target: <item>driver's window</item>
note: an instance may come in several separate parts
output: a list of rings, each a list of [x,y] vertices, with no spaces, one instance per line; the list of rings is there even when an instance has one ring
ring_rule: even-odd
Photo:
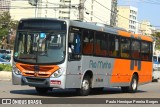
[[[69,51],[71,51],[71,53],[76,54],[80,54],[81,52],[81,34],[80,29],[76,28],[72,28],[71,32],[69,34],[69,40],[68,44],[69,48]],[[73,30],[77,29],[76,30],[76,31]]]
[[[78,33],[70,33],[69,38],[69,48],[70,48],[72,53],[76,54],[80,54],[81,48],[81,43],[80,34]]]
[[[76,55],[80,55],[81,51],[81,30],[78,28],[71,28],[68,39],[68,48],[69,52],[73,59],[79,59],[80,57]]]

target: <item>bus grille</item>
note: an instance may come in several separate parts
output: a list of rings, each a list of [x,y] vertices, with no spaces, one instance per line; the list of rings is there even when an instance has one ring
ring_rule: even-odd
[[[37,83],[44,83],[45,81],[45,79],[33,78],[26,78],[28,82]]]
[[[21,65],[22,68],[29,71],[35,71],[34,68],[34,66],[28,65]],[[48,71],[53,69],[53,67],[40,66],[39,70],[42,71]]]

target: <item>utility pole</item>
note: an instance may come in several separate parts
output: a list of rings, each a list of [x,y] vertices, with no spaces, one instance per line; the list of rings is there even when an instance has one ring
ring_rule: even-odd
[[[37,13],[38,3],[39,0],[28,0],[28,3],[32,5],[33,6],[35,6],[35,17],[37,17]]]
[[[83,21],[84,19],[84,2],[87,0],[80,0],[79,9],[79,20]]]

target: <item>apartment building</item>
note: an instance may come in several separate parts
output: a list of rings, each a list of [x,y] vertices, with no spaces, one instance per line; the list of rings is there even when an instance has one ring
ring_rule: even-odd
[[[113,26],[117,26],[117,11],[118,13],[117,6],[117,0],[112,0],[111,5],[111,12],[110,25]]]
[[[136,7],[130,6],[119,6],[117,7],[118,11],[117,26],[123,28],[132,33],[138,33],[138,24],[137,21],[138,23],[137,19],[138,13],[138,9]]]
[[[155,31],[155,27],[152,27],[151,23],[150,22],[146,20],[142,20],[139,25],[139,33],[143,35],[151,36],[151,33],[152,35]]]
[[[58,18],[67,19],[78,20],[82,20],[88,22],[96,22],[106,24],[113,26],[117,25],[116,24],[117,10],[117,0],[38,0],[37,6],[31,6],[28,2],[28,0],[12,0],[11,3],[11,7],[18,7],[10,10],[11,16],[16,20],[27,17],[39,17]]]
[[[111,14],[111,10],[116,11],[116,9],[115,9],[117,5],[117,0],[99,0],[101,1],[95,0],[53,0],[42,0],[41,5],[46,7],[45,9],[41,10],[41,17],[51,17],[67,19],[80,20],[82,20],[88,22],[95,22],[104,23],[110,25],[110,22],[114,23],[111,25],[115,25],[114,21],[110,19],[116,19],[112,17],[116,17],[115,14]],[[49,8],[51,5],[52,9]],[[112,6],[115,6],[113,9]]]
[[[17,20],[21,20],[19,19],[24,18],[35,17],[36,15],[36,10],[35,6],[31,6],[28,2],[28,0],[12,0],[10,6],[10,14],[12,19]]]
[[[12,0],[0,0],[0,14],[3,14],[3,12],[8,12],[10,7],[10,1]]]

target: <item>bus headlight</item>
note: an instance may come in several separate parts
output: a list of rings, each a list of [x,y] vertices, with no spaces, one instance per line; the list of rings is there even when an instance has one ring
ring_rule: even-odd
[[[14,65],[13,64],[12,71],[17,75],[22,75],[22,74],[18,68]]]
[[[154,67],[153,70],[154,71],[158,71],[158,67]]]
[[[56,78],[60,77],[63,73],[64,70],[62,69],[58,69],[58,70],[54,72],[51,76],[52,78]]]

